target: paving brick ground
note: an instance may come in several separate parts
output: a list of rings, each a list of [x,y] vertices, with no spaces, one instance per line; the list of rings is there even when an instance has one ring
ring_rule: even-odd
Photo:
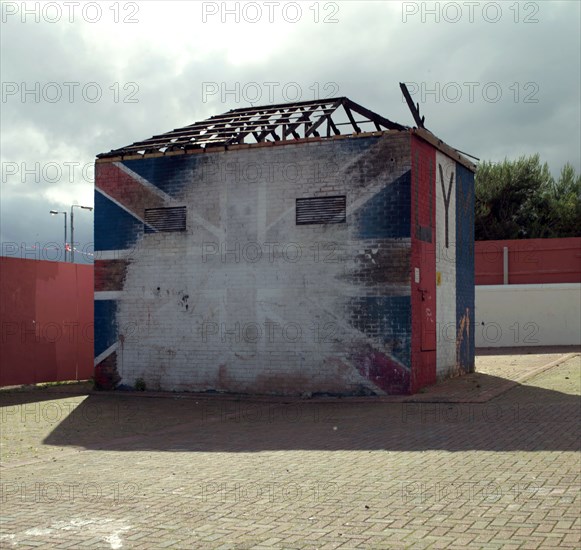
[[[480,360],[481,374],[428,389],[426,401],[270,400],[87,394],[85,386],[54,390],[0,393],[2,441],[0,548],[382,548],[581,548],[580,435],[581,360],[578,354],[537,354],[529,356],[493,356]],[[460,400],[462,386],[471,390],[470,399]]]

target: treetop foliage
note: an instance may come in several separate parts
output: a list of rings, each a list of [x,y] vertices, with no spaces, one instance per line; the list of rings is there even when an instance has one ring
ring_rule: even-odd
[[[491,240],[572,237],[581,236],[581,174],[576,174],[572,165],[568,163],[562,168],[559,178],[555,180],[550,173],[547,163],[541,164],[540,158],[538,154],[528,157],[524,156],[515,161],[505,160],[499,163],[483,161],[478,167],[475,176],[475,240]]]

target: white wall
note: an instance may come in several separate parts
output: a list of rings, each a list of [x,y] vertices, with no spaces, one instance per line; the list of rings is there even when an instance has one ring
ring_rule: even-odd
[[[436,156],[436,187],[435,191],[436,201],[436,272],[440,274],[436,284],[436,318],[438,327],[456,327],[456,197],[456,163],[448,157],[437,151]],[[455,334],[453,338],[447,337],[438,339],[437,352],[437,378],[445,378],[456,370],[457,356],[457,344]],[[447,240],[446,239],[446,210],[448,215]],[[446,208],[446,198],[449,202]]]
[[[150,389],[197,391],[211,390],[290,395],[312,392],[385,394],[376,366],[380,357],[393,384],[404,385],[411,365],[404,363],[406,350],[411,348],[409,258],[411,246],[409,217],[402,215],[409,202],[396,185],[406,185],[410,166],[409,137],[403,133],[381,137],[255,148],[180,157],[169,163],[163,158],[146,160],[159,166],[156,176],[176,187],[174,200],[188,207],[187,232],[144,234],[138,237],[117,303],[120,348],[117,352],[117,368],[123,383],[130,385],[142,377]],[[296,197],[323,196],[327,194],[346,194],[348,224],[296,225]],[[364,233],[365,226],[394,228],[400,222],[403,237],[384,237],[375,230]],[[401,207],[393,207],[387,225],[385,205],[393,195],[401,201]],[[392,328],[388,338],[386,326],[390,318]]]
[[[488,285],[476,286],[475,307],[475,337],[476,347],[539,346],[546,345],[581,345],[581,284],[577,283],[563,284],[497,285]]]

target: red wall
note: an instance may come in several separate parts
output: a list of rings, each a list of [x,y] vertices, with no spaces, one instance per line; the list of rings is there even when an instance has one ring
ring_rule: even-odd
[[[89,379],[93,374],[93,266],[76,264],[5,257],[0,257],[0,386],[57,381]]]
[[[435,244],[435,188],[436,150],[430,145],[414,136],[411,145],[412,162],[411,187],[411,234],[412,238],[411,271],[412,344],[412,366],[411,393],[415,393],[423,387],[436,382],[436,348],[437,344],[435,266],[436,257]],[[426,306],[431,310],[431,325],[426,322]],[[420,268],[420,283],[415,282],[415,267]],[[431,233],[430,238],[423,234],[427,231]]]
[[[475,285],[490,285],[503,284],[503,247],[508,247],[509,253],[509,284],[562,283],[570,283],[581,282],[581,238],[563,238],[559,239],[543,239],[488,241],[479,241],[475,243]]]

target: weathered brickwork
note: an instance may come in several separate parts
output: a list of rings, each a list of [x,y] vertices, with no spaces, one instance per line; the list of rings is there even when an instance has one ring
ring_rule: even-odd
[[[457,163],[456,208],[456,322],[457,328],[456,332],[457,366],[460,374],[475,371],[475,332],[474,315],[475,295],[474,291],[475,281],[474,226],[474,174],[461,165]]]
[[[456,163],[438,151],[436,155],[436,187],[435,191],[436,203],[435,213],[436,217],[435,233],[436,255],[436,310],[437,332],[437,377],[441,379],[449,376],[456,367],[456,217],[456,176],[457,172]]]
[[[383,135],[247,148],[217,152],[96,163],[95,232],[96,251],[95,354],[101,385],[133,385],[141,378],[149,389],[188,391],[220,391],[277,394],[363,394],[408,393],[427,383],[416,366],[413,339],[419,338],[412,315],[413,250],[415,230],[412,208],[412,136],[406,132],[388,132]],[[296,225],[296,198],[346,196],[346,223]],[[186,230],[175,232],[144,231],[145,209],[187,206]],[[460,303],[456,293],[451,301],[454,318],[471,294],[467,286]],[[435,227],[435,209],[425,225]],[[427,152],[435,158],[435,149],[424,143]]]
[[[427,385],[432,384],[436,381],[436,353],[437,339],[436,306],[435,240],[434,231],[436,221],[435,212],[435,190],[436,156],[434,147],[413,136],[411,149],[412,161],[412,202],[411,231],[412,235],[411,282],[412,320],[412,380],[411,391],[414,392]]]
[[[421,140],[413,137],[412,145],[412,273],[419,269],[419,279],[412,281],[412,392],[439,379],[474,371],[474,365],[474,179],[471,171]]]

